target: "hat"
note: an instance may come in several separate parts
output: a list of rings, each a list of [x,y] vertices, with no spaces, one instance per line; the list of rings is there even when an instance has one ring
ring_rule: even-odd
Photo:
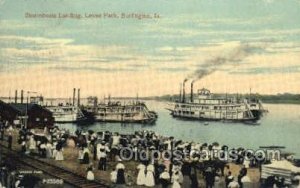
[[[148,149],[152,150],[155,150],[155,146],[152,146]]]
[[[206,170],[206,172],[212,172],[212,168],[210,167],[209,166]]]

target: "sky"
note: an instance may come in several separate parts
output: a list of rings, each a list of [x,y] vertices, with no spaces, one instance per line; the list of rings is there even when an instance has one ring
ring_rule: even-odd
[[[186,86],[187,91],[191,81],[195,80],[194,86],[199,89],[203,87],[210,89],[212,93],[248,93],[250,88],[254,92],[265,94],[290,93],[300,93],[300,0],[171,0],[146,0],[142,1],[134,0],[84,0],[0,0],[0,96],[13,95],[15,90],[33,91],[48,97],[68,97],[72,95],[72,88],[81,88],[81,96],[105,96],[132,97],[137,95],[142,96],[155,96],[179,93],[180,84],[184,79],[188,79]],[[55,14],[56,18],[43,17],[29,18],[25,14]],[[131,14],[148,14],[152,18],[138,19]],[[58,16],[71,14],[81,15],[81,19],[72,17],[63,18]],[[85,17],[92,14],[102,15],[101,18]],[[120,17],[106,17],[110,14]],[[122,19],[122,14],[128,16]]]

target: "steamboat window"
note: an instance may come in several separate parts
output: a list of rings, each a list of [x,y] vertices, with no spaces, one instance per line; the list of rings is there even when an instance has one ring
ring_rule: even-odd
[[[44,118],[44,121],[47,122],[49,120],[46,118]]]
[[[40,118],[36,118],[37,123],[39,120],[40,122]]]

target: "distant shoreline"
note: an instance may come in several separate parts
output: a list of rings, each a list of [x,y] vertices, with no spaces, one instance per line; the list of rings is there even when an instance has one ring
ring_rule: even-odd
[[[252,95],[246,94],[239,94],[238,97],[244,98],[248,98],[250,95],[251,97],[252,98],[256,98],[260,100],[264,103],[269,104],[300,104],[300,94],[290,94],[286,93],[288,94],[267,95],[253,94]],[[142,97],[141,99],[149,100],[166,101],[174,101],[180,97],[177,95],[163,95],[165,96],[146,97]],[[238,96],[236,95],[238,94],[227,94],[228,99],[229,98]],[[226,94],[215,94],[216,97],[226,96]],[[186,98],[189,99],[190,94],[185,95],[189,97]]]
[[[252,99],[253,98],[256,98],[267,104],[300,104],[300,94],[291,94],[287,93],[285,94],[269,95],[251,94],[253,95],[245,94],[238,94],[240,95],[234,94],[214,94],[215,97],[223,97],[223,99],[226,95],[228,98],[236,97],[243,98],[249,98],[250,95]],[[142,100],[149,100],[164,101],[169,102],[176,101],[179,97],[179,95],[162,95],[164,96],[160,96],[140,97],[137,99]],[[112,100],[136,100],[137,98],[135,97],[111,97]],[[61,98],[44,98],[47,100],[70,100],[70,98],[65,98],[59,97]],[[0,100],[7,100],[10,98],[8,97],[0,97]],[[188,100],[190,98],[190,94],[186,94]],[[10,99],[12,102],[14,99],[12,96]],[[80,99],[87,99],[87,97],[83,97]],[[107,98],[105,98],[105,100],[110,100]],[[102,97],[98,99],[102,100]]]
[[[270,104],[295,104],[299,105],[300,103],[300,101],[293,101],[285,100],[287,101],[283,100],[281,101],[262,101],[263,103]]]

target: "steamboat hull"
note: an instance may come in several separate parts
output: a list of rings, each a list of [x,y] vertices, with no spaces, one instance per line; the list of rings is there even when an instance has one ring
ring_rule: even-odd
[[[210,121],[236,122],[253,122],[257,120],[258,120],[259,116],[254,116],[252,112],[248,106],[247,103],[226,103],[220,104],[214,103],[216,104],[200,103],[175,103],[175,107],[171,110],[171,115],[175,118],[180,118],[189,120]]]
[[[80,123],[85,121],[88,119],[85,118],[73,120],[74,119],[67,119],[55,118],[54,116],[55,120],[54,122],[57,123]]]
[[[156,120],[154,119],[139,119],[135,120],[129,119],[126,120],[122,119],[124,120],[116,119],[95,119],[96,122],[104,122],[119,123],[135,123],[148,124],[155,123]]]
[[[102,114],[98,114],[94,116],[95,121],[100,122],[113,122],[130,123],[142,123],[146,124],[153,123],[156,121],[157,117],[156,116],[146,117],[142,116],[144,115],[136,114]]]
[[[209,121],[213,121],[230,122],[246,122],[244,123],[250,122],[254,122],[258,119],[254,118],[244,118],[240,119],[232,118],[214,118],[204,117],[188,116],[179,115],[171,113],[172,116],[177,119],[185,120],[189,121],[187,120],[198,121],[205,121],[205,122]]]

